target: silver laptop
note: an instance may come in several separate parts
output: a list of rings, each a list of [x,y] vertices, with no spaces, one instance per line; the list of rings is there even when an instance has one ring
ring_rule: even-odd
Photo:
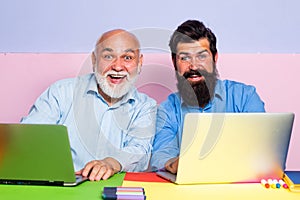
[[[156,172],[161,176],[178,184],[217,183],[258,182],[262,179],[277,178],[282,178],[286,160],[294,118],[294,113],[190,113],[185,116],[182,140],[180,151],[178,170],[176,175],[166,172]]]
[[[44,185],[67,186],[75,186],[87,179],[80,176],[75,176],[70,147],[67,130],[66,126],[60,125],[49,125],[27,124],[0,124],[0,184],[7,184],[30,185]]]

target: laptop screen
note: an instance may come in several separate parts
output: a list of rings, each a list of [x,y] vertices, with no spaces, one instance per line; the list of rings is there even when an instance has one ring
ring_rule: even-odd
[[[185,117],[178,169],[176,180],[177,183],[201,183],[258,182],[263,178],[281,178],[283,174],[294,118],[294,113],[189,113]]]
[[[60,125],[48,125],[26,124],[0,124],[0,178],[3,183],[12,183],[16,181],[20,184],[36,184],[39,182],[43,184],[49,183],[49,184],[53,183],[62,184],[65,182],[75,182],[75,176],[67,130],[66,126]]]

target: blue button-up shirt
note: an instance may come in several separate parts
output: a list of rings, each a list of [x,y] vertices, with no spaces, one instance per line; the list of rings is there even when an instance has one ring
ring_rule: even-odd
[[[265,112],[264,104],[257,93],[255,87],[234,81],[224,80],[218,80],[216,85],[214,98],[203,108],[187,106],[187,105],[183,103],[179,93],[174,93],[169,95],[168,99],[161,104],[158,110],[157,117],[156,133],[154,141],[151,162],[151,166],[152,170],[156,170],[164,168],[165,163],[170,159],[178,156],[181,142],[184,118],[186,113],[195,112],[208,112],[206,113],[215,112]]]
[[[28,116],[21,120],[22,123],[59,124],[67,125],[75,171],[82,169],[88,161],[103,159],[107,157],[112,157],[120,162],[123,171],[142,171],[147,169],[149,163],[155,129],[156,110],[157,106],[156,102],[144,94],[140,93],[134,88],[119,101],[110,107],[98,92],[96,80],[94,74],[89,74],[75,78],[60,80],[52,85],[40,96],[32,107]]]

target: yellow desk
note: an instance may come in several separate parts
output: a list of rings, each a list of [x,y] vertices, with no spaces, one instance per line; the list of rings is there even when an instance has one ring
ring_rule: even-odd
[[[212,199],[221,200],[229,200],[238,199],[245,200],[249,199],[254,200],[258,199],[283,200],[300,200],[300,193],[295,193],[291,192],[287,189],[282,188],[278,189],[269,188],[269,189],[263,187],[260,183],[226,184],[217,184],[181,185],[177,185],[173,183],[152,182],[134,181],[124,179],[122,186],[137,186],[144,187],[146,194],[148,200],[195,200],[203,200],[207,199],[212,200]]]
[[[245,200],[249,199],[254,200],[260,199],[275,200],[300,200],[300,193],[293,193],[286,189],[266,189],[261,185],[257,183],[245,184],[222,184],[200,185],[176,185],[172,183],[164,183],[146,182],[124,181],[122,186],[139,186],[144,187],[146,194],[148,200],[195,200],[203,200],[207,199],[212,200],[212,199],[221,200],[229,200],[238,199]]]

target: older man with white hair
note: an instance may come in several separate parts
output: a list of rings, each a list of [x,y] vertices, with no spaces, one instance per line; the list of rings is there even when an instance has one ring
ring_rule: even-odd
[[[152,142],[155,130],[156,102],[144,94],[138,92],[134,85],[142,66],[143,60],[143,56],[140,52],[140,45],[138,39],[131,33],[127,31],[119,29],[115,29],[104,33],[97,42],[95,49],[92,54],[92,60],[94,73],[89,74],[69,79],[60,80],[52,85],[40,96],[32,107],[28,116],[21,120],[22,123],[31,123],[62,124],[68,127],[72,156],[76,173],[84,176],[88,176],[91,181],[103,179],[107,179],[114,174],[121,171],[143,171],[147,169],[152,148]]]

